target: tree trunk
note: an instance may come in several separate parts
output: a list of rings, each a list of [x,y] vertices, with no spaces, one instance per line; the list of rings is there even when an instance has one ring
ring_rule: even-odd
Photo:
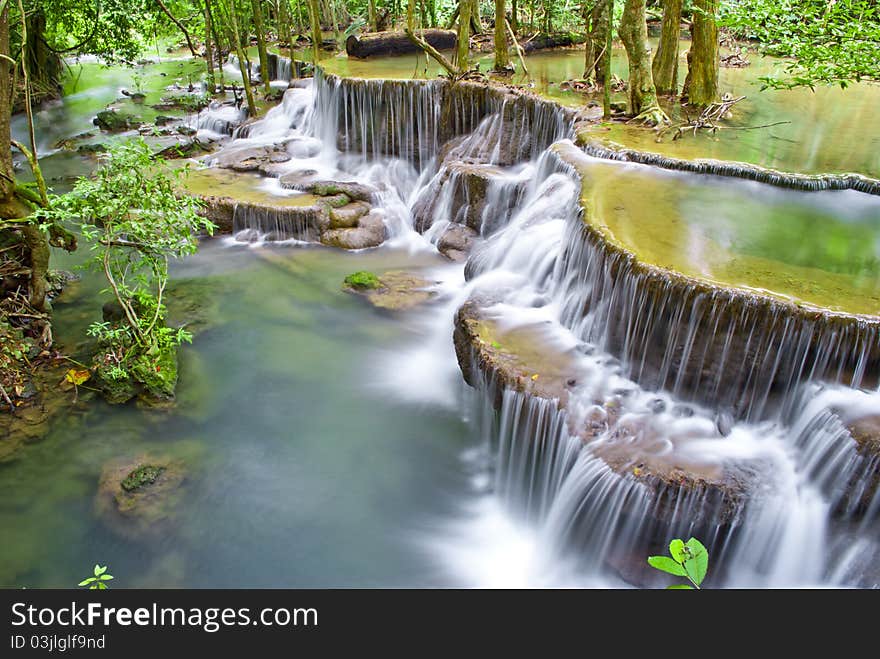
[[[519,29],[518,12],[518,0],[512,0],[511,5],[511,27],[515,35]]]
[[[171,12],[164,3],[163,0],[155,0],[163,12],[179,29],[185,38],[188,47],[193,57],[199,57],[191,38],[187,30],[182,24]]]
[[[675,95],[678,91],[678,67],[682,0],[664,0],[664,10],[661,29],[661,35],[657,50],[652,65],[652,72],[656,89],[659,94]]]
[[[612,23],[614,12],[614,0],[607,0],[607,3],[601,0],[597,0],[606,6],[606,14],[608,18],[607,28],[605,32],[604,59],[601,59],[602,65],[603,105],[603,118],[608,121],[611,116],[611,102],[610,81],[612,77],[611,70],[611,64],[612,60],[611,56],[613,37]]]
[[[256,33],[262,83],[265,92],[269,94],[271,78],[269,67],[261,4],[261,0],[251,0],[254,24]]]
[[[609,3],[605,0],[597,0],[590,11],[588,36],[585,49],[585,65],[583,77],[588,80],[594,77],[598,85],[604,84],[605,78],[605,60],[610,51],[606,43],[609,32]]]
[[[494,38],[495,61],[494,68],[496,72],[507,72],[511,70],[507,41],[505,18],[505,0],[495,0],[495,15]]]
[[[471,0],[470,13],[471,33],[477,35],[482,34],[484,30],[481,20],[479,8],[479,0]]]
[[[226,3],[225,7],[230,30],[229,34],[231,50],[235,50],[238,60],[244,88],[246,95],[249,117],[257,117],[257,110],[254,98],[252,87],[250,82],[248,62],[245,52],[241,44],[240,33],[234,3],[228,0],[224,0]]]
[[[405,32],[379,32],[371,34],[349,35],[345,45],[347,54],[351,57],[364,58],[375,56],[382,56],[415,53],[425,50],[419,42],[424,42],[438,50],[451,50],[456,48],[457,41],[456,32],[449,30],[432,29],[418,30],[419,41],[413,41],[410,32],[415,32],[415,26],[408,23]]]
[[[652,75],[647,39],[647,30],[645,10],[645,0],[626,0],[619,28],[619,34],[626,50],[629,67],[629,77],[628,82],[629,90],[630,114],[645,123],[655,125],[669,121],[659,106]]]
[[[319,63],[322,40],[323,40],[321,29],[320,16],[320,9],[318,0],[308,0],[308,9],[311,27],[311,35],[313,55],[313,62],[316,66]]]
[[[407,21],[405,33],[411,42],[423,50],[426,54],[434,59],[452,76],[458,75],[460,72],[452,62],[451,62],[421,35],[416,34],[415,23],[415,4],[416,0],[408,0],[407,11]],[[432,30],[428,32],[445,33],[449,31]]]
[[[279,15],[280,29],[282,34],[288,41],[288,56],[291,62],[291,70],[293,77],[297,77],[296,68],[294,57],[294,37],[290,13],[289,0],[280,0],[279,7]]]
[[[692,33],[692,43],[688,59],[688,73],[683,94],[689,104],[698,107],[703,107],[717,100],[718,94],[719,59],[718,31],[716,19],[718,0],[695,0],[694,6],[697,11],[693,12]]]
[[[469,44],[472,0],[459,0],[459,22],[458,33],[457,56],[457,66],[463,72],[469,70]]]
[[[374,32],[378,31],[378,25],[376,5],[376,0],[368,0],[368,25],[369,31]]]
[[[212,18],[210,8],[210,0],[204,0],[205,41],[205,57],[208,71],[207,80],[208,92],[211,94],[215,93],[214,55],[212,43]],[[217,47],[219,50],[219,43]]]

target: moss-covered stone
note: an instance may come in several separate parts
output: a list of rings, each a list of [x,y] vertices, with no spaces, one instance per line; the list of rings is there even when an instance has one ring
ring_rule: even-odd
[[[135,129],[144,123],[142,119],[126,112],[113,110],[100,111],[92,122],[104,131],[117,132]]]
[[[95,500],[95,509],[100,519],[118,534],[134,540],[141,540],[158,536],[176,521],[186,474],[184,462],[161,455],[140,455],[111,461],[103,467]]]
[[[121,488],[127,492],[130,492],[142,487],[153,484],[163,472],[165,468],[161,466],[149,465],[143,465],[138,467],[134,470],[121,482]]]
[[[403,271],[389,271],[382,274],[381,278],[371,273],[360,272],[346,278],[344,289],[349,292],[362,296],[374,307],[388,311],[399,311],[408,309],[424,303],[433,298],[437,294],[431,288],[436,282],[429,281],[415,274]],[[365,275],[369,286],[355,286],[348,280],[356,275]]]

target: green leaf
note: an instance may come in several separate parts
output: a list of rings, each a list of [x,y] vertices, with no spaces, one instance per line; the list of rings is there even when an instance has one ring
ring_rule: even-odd
[[[685,545],[690,554],[690,558],[684,563],[684,568],[691,579],[698,585],[702,583],[708,571],[708,552],[704,546],[695,538],[690,538]]]
[[[669,546],[670,554],[675,561],[680,564],[685,562],[684,561],[689,557],[685,551],[685,544],[681,539],[677,538],[671,541]]]
[[[652,556],[647,559],[649,564],[656,569],[676,576],[686,577],[687,575],[683,567],[672,559],[666,556]]]
[[[686,584],[674,584],[666,587],[667,590],[680,590],[678,589],[687,590],[694,590],[693,586]]]
[[[113,575],[108,574],[104,574],[99,577],[100,581],[105,581],[114,579]]]
[[[94,575],[97,577],[106,572],[107,568],[107,566],[103,566],[103,567],[97,564],[96,564],[94,568]]]
[[[78,584],[79,587],[85,586],[97,580],[96,579],[95,577],[89,577]]]
[[[97,585],[97,589],[99,589],[104,590],[108,588],[104,583],[100,582],[98,582]]]

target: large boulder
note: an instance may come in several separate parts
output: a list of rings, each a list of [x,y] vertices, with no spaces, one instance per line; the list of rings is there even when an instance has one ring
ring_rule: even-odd
[[[360,218],[356,228],[345,228],[329,229],[321,233],[320,242],[325,245],[350,250],[358,250],[376,247],[382,244],[386,237],[386,229],[381,214],[374,211]]]

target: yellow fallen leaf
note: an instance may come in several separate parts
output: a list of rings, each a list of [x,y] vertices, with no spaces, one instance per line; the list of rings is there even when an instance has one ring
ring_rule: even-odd
[[[535,381],[539,378],[539,374],[534,374],[531,376],[531,380]]]
[[[65,375],[65,380],[69,383],[77,386],[82,384],[89,380],[91,376],[91,372],[86,369],[69,369]]]
[[[634,469],[633,467],[633,474],[636,476],[640,476],[642,472],[642,471],[639,467],[635,467]]]

